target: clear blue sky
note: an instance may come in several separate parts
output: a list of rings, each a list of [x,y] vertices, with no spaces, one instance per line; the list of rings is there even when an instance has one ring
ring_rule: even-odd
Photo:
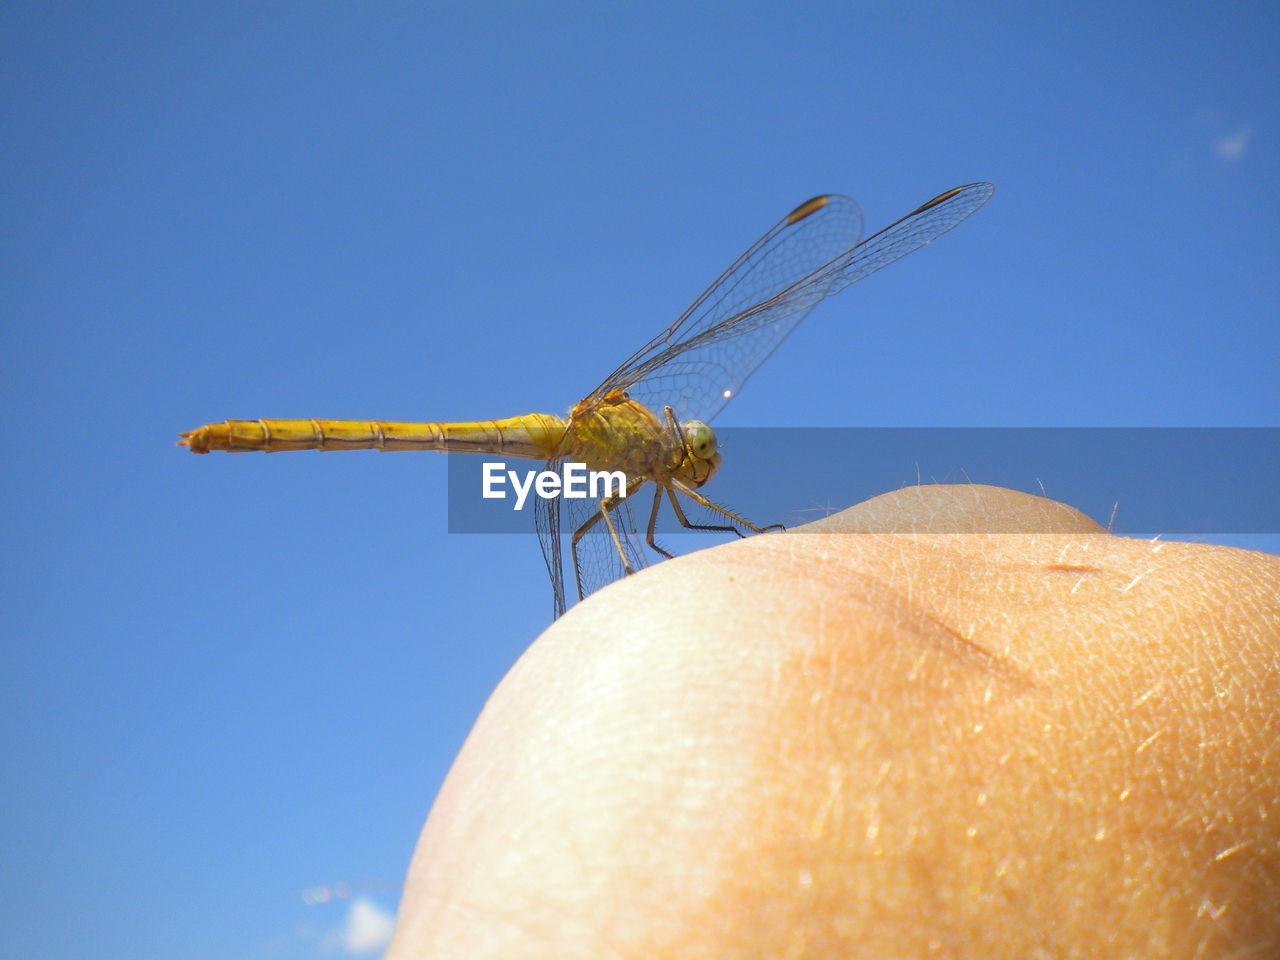
[[[485,696],[549,619],[546,573],[532,537],[446,534],[446,463],[432,455],[192,456],[172,446],[177,431],[225,417],[473,418],[566,408],[673,316],[750,240],[801,199],[830,190],[858,197],[874,230],[956,183],[993,180],[996,198],[953,234],[818,308],[717,422],[730,425],[1276,425],[1280,406],[1277,239],[1280,9],[1274,4],[877,4],[477,4],[9,4],[0,12],[3,202],[4,579],[1,957],[109,960],[336,957],[378,942],[379,913],[393,910],[417,830]],[[320,904],[303,892],[328,884],[338,895]],[[1276,538],[1231,539],[1275,550]]]

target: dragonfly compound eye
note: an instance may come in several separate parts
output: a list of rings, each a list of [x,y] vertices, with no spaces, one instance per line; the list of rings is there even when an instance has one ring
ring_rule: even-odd
[[[703,421],[691,420],[683,423],[683,429],[686,442],[693,455],[699,459],[708,460],[715,456],[717,445],[716,437],[711,427]]]

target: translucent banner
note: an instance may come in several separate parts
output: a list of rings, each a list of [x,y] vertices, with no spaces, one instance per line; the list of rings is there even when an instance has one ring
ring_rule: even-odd
[[[1123,535],[1280,533],[1280,428],[726,428],[716,431],[722,464],[700,494],[756,525],[782,524],[791,528],[883,493],[914,484],[975,483],[1006,487],[1064,502]],[[590,464],[569,480],[540,477],[547,464],[530,460],[508,460],[486,455],[449,456],[449,531],[479,533],[534,532],[534,501],[541,495],[582,492],[592,500]],[[652,509],[654,485],[649,482],[628,497],[632,516],[643,532]],[[683,529],[665,498],[654,529],[669,533]],[[594,500],[610,488],[597,484]]]

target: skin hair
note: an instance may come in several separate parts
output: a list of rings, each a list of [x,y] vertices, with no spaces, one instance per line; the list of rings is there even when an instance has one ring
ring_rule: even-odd
[[[432,809],[411,865],[388,960],[676,958],[695,960],[945,957],[1280,957],[1280,710],[1280,558],[1231,548],[1115,537],[1066,505],[995,487],[920,486],[887,494],[787,534],[757,536],[665,562],[598,592],[547,629],[501,682],[475,725]]]

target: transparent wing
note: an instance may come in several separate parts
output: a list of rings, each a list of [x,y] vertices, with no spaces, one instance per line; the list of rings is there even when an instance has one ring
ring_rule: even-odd
[[[733,369],[755,369],[779,341],[820,298],[789,298],[785,317],[782,310],[761,318],[757,308],[782,297],[790,288],[857,244],[864,222],[857,202],[840,195],[822,195],[806,202],[784,217],[734,261],[680,317],[611,373],[587,399],[597,399],[616,389],[626,390],[655,410],[669,402],[684,416],[710,417],[711,400],[746,376],[732,377]],[[737,337],[756,329],[757,335],[732,345],[688,355],[712,330],[734,331]],[[647,397],[634,390],[640,382],[661,369],[662,383],[654,381]],[[765,334],[753,320],[774,324],[774,329]],[[649,403],[661,392],[661,403]]]
[[[738,391],[746,380],[818,302],[941,236],[983,205],[995,190],[991,184],[975,183],[945,192],[859,244],[862,217],[856,203],[845,196],[825,195],[802,204],[746,251],[682,316],[610,375],[588,398],[593,400],[620,389],[655,410],[669,403],[681,419],[711,420]]]
[[[560,532],[561,526],[561,502],[559,498],[546,498],[539,496],[534,498],[536,530],[553,587],[554,618],[559,618],[567,609],[563,569],[563,556]],[[552,458],[545,467],[559,466],[563,462],[562,458]]]
[[[554,596],[554,614],[557,618],[565,612],[567,605],[586,595],[623,576],[626,571],[618,547],[604,522],[598,520],[578,542],[576,550],[576,569],[572,535],[600,513],[600,502],[593,498],[571,499],[535,497],[535,520],[540,543],[552,583]],[[610,518],[633,572],[647,566],[648,556],[636,524],[636,509],[647,519],[647,496],[642,488],[610,510]],[[557,456],[548,461],[544,469],[560,473],[565,457]],[[640,499],[633,506],[633,497],[638,494]]]

